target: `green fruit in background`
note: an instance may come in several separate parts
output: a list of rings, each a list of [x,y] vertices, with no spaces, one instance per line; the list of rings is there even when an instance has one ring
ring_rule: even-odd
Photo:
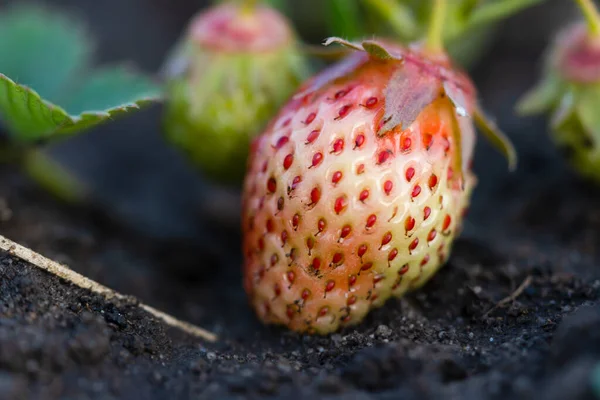
[[[191,22],[185,35],[166,65],[167,91],[164,127],[167,139],[187,154],[189,158],[205,175],[209,180],[226,184],[237,184],[243,179],[250,142],[262,129],[311,71],[300,50],[298,40],[288,21],[277,11],[265,5],[246,5],[230,2],[226,2],[199,13]]]
[[[558,36],[548,52],[544,70],[544,75],[539,84],[520,101],[517,108],[522,115],[531,115],[548,112],[551,116],[550,124],[552,137],[557,146],[561,149],[575,170],[584,176],[600,183],[600,37],[590,36],[584,24],[576,24],[566,29]]]

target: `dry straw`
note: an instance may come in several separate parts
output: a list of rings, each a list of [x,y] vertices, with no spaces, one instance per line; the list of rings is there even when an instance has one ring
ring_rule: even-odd
[[[130,301],[134,298],[119,293],[88,278],[72,270],[66,266],[62,265],[43,256],[0,235],[0,249],[47,272],[63,279],[79,287],[100,295],[108,299],[114,299]],[[216,335],[206,330],[186,322],[178,320],[174,317],[145,304],[137,302],[137,306],[163,322],[169,326],[179,329],[189,334],[210,342],[214,342],[218,339]]]

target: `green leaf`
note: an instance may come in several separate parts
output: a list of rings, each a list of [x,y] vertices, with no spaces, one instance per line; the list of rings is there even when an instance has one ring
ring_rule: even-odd
[[[324,46],[329,46],[334,43],[338,44],[348,49],[367,52],[371,56],[383,60],[389,60],[394,59],[399,61],[403,59],[403,54],[400,54],[396,51],[389,51],[394,49],[388,49],[384,43],[376,40],[365,40],[361,42],[355,42],[343,39],[339,37],[328,37],[323,43]]]
[[[385,45],[374,40],[367,40],[362,42],[362,46],[367,53],[373,57],[383,60],[390,60],[392,59],[401,60],[403,56],[394,55],[390,54],[390,53],[385,47]]]
[[[551,117],[550,124],[552,128],[556,130],[560,130],[566,125],[572,122],[571,120],[576,117],[576,103],[577,93],[576,88],[570,87],[562,96],[559,100],[559,102]]]
[[[517,112],[522,115],[531,115],[540,113],[551,109],[560,99],[562,84],[560,79],[553,75],[549,75],[535,87],[525,94],[518,102],[516,108]]]
[[[11,77],[20,84],[34,88],[42,96],[51,101],[59,101],[62,94],[69,81],[83,72],[89,65],[91,52],[93,48],[92,42],[81,24],[62,14],[40,6],[32,5],[19,5],[0,9],[0,72]]]
[[[11,135],[15,133],[22,139],[29,140],[43,137],[58,129],[68,123],[69,117],[64,111],[41,99],[38,93],[27,87],[19,85],[3,74],[0,74],[0,117],[11,133]]]
[[[64,201],[72,203],[81,202],[88,193],[88,188],[64,167],[54,160],[41,150],[32,148],[26,151],[21,162],[24,172],[39,185],[56,197]]]
[[[485,115],[481,109],[476,109],[474,115],[474,121],[477,126],[495,148],[501,152],[507,160],[510,171],[514,171],[517,166],[517,153],[511,141],[497,126],[492,120]]]
[[[600,143],[600,85],[596,84],[585,88],[580,93],[577,101],[576,108],[577,113],[584,128],[593,135],[596,141]]]
[[[474,9],[468,20],[469,28],[478,25],[487,25],[509,16],[515,14],[523,9],[545,1],[546,0],[499,0],[486,3]]]
[[[18,141],[29,142],[61,137],[93,126],[160,97],[160,88],[147,78],[133,73],[123,68],[105,69],[90,73],[90,58],[93,45],[82,24],[61,12],[37,5],[19,5],[0,10],[0,119],[7,127],[12,138]]]
[[[338,44],[347,48],[359,51],[364,51],[364,49],[362,45],[362,43],[354,42],[344,39],[340,37],[328,37],[323,43],[324,46],[329,46],[334,43]]]
[[[28,142],[59,138],[89,128],[160,98],[161,89],[146,78],[132,74],[123,68],[98,72],[76,92],[70,101],[65,103],[76,113],[69,114],[61,107],[41,98],[37,92],[30,88],[16,83],[5,75],[0,74],[0,115],[3,121],[7,126],[12,137],[17,141]]]
[[[419,33],[419,28],[416,22],[415,17],[410,8],[406,5],[395,0],[363,0],[364,3],[388,22],[389,26],[401,37],[405,40],[411,40],[417,37]]]
[[[365,33],[361,16],[361,11],[357,0],[325,0],[327,8],[328,18],[330,29],[333,34],[343,36],[349,38],[358,38],[363,37]]]
[[[136,74],[131,67],[122,65],[115,67],[98,69],[85,79],[84,83],[62,104],[67,112],[72,115],[93,113],[98,114],[104,113],[114,108],[136,108],[136,104],[140,102],[148,102],[160,98],[160,87],[150,79]]]

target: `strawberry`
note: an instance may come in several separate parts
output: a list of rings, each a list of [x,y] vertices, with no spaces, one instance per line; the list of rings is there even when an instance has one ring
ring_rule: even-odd
[[[260,4],[253,5],[234,2],[224,2],[200,13],[193,18],[184,37],[166,64],[165,71],[168,78],[164,127],[167,139],[186,153],[191,161],[211,180],[225,184],[240,183],[244,175],[245,162],[251,139],[258,134],[309,73],[309,68],[299,48],[296,36],[287,20],[273,8]]]
[[[453,241],[458,234],[476,179],[470,168],[475,141],[472,115],[514,163],[514,151],[510,145],[483,116],[476,103],[475,89],[467,76],[454,69],[445,54],[431,54],[417,45],[407,49],[392,43],[372,40],[356,44],[333,38],[326,43],[338,42],[356,51],[307,82],[252,145],[243,196],[243,245],[245,258],[244,285],[254,309],[264,322],[282,324],[295,331],[325,334],[361,321],[371,308],[380,306],[392,296],[399,296],[424,284],[449,257]]]
[[[527,93],[517,106],[517,110],[523,115],[546,113],[551,115],[550,124],[552,139],[563,152],[574,169],[586,178],[600,183],[600,108],[600,18],[591,1],[581,0],[584,5],[583,9],[591,27],[587,30],[585,24],[580,22],[568,27],[559,34],[548,52],[543,78],[536,88]]]

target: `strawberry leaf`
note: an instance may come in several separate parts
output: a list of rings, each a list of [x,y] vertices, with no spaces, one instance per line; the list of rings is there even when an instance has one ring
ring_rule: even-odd
[[[578,115],[582,125],[594,138],[597,143],[600,143],[600,85],[593,85],[581,91],[576,107]]]
[[[560,99],[559,103],[551,118],[550,125],[555,129],[560,129],[560,127],[569,122],[570,119],[575,115],[576,109],[576,95],[575,91],[572,87],[571,90],[567,90]]]
[[[354,42],[338,37],[328,37],[323,43],[324,46],[328,46],[335,43],[357,51],[364,51],[364,49],[361,43]]]
[[[402,55],[397,56],[393,55],[386,49],[384,45],[376,41],[363,41],[362,44],[363,47],[366,52],[373,57],[383,60],[391,60],[389,59],[402,60]]]
[[[144,104],[160,98],[160,88],[150,79],[136,73],[133,69],[123,65],[112,67],[107,67],[93,71],[78,89],[73,92],[62,104],[71,115],[114,113],[122,111],[127,108],[138,108],[139,104]]]
[[[372,57],[383,60],[388,60],[392,59],[400,61],[403,59],[403,54],[397,54],[399,49],[390,48],[380,41],[372,40],[365,40],[360,43],[346,40],[338,37],[329,37],[323,44],[326,46],[336,43],[353,50],[366,52]]]
[[[494,147],[502,153],[507,160],[510,171],[515,171],[517,164],[517,154],[513,144],[507,136],[498,128],[496,124],[483,113],[481,109],[477,108],[474,113],[474,122]]]
[[[159,97],[160,89],[147,78],[119,68],[90,72],[90,57],[93,46],[81,24],[64,14],[47,8],[33,5],[22,5],[3,9],[0,13],[0,120],[8,129],[10,135],[15,141],[32,142],[60,137],[88,128]]]
[[[100,72],[90,78],[65,104],[76,113],[70,114],[64,108],[43,99],[37,92],[30,88],[16,83],[5,75],[0,74],[0,116],[14,139],[23,142],[33,142],[63,137],[91,127],[155,100],[160,97],[160,89],[146,78],[132,74],[123,70],[116,70]]]
[[[21,161],[21,165],[25,173],[39,185],[53,195],[62,200],[71,203],[77,203],[83,200],[89,193],[88,188],[82,182],[63,166],[40,149],[36,148],[28,148],[25,152]]]
[[[467,100],[467,97],[464,90],[457,85],[454,81],[450,80],[444,80],[443,85],[444,91],[445,93],[451,101],[455,108],[456,113],[461,117],[470,116],[472,112],[472,107]]]
[[[327,6],[328,16],[328,20],[331,31],[338,35],[342,35],[346,37],[356,38],[364,35],[364,30],[362,25],[361,12],[357,1],[339,0],[325,0],[325,5]]]
[[[475,145],[476,141],[476,134],[475,129],[472,118],[467,116],[461,116],[455,113],[455,117],[458,123],[460,130],[460,135],[461,137],[459,142],[461,151],[461,162],[459,165],[462,169],[463,173],[467,170],[469,165],[470,159],[469,155],[474,154]]]
[[[484,25],[488,25],[514,14],[523,9],[545,1],[546,0],[500,0],[502,1],[489,2],[475,8],[469,17],[468,22],[468,27]]]
[[[390,26],[397,33],[403,38],[408,38],[413,39],[417,37],[420,32],[416,20],[415,16],[408,5],[393,1],[385,0],[363,0],[367,6],[380,15]]]
[[[422,73],[419,67],[413,63],[405,63],[402,67],[397,70],[391,78],[385,91],[385,112],[382,125],[379,131],[380,136],[384,134],[388,131],[397,127],[404,129],[408,128],[415,120],[424,108],[430,104],[440,95],[441,89],[441,81],[430,74],[426,74]]]
[[[559,99],[561,88],[561,81],[554,74],[546,78],[522,97],[517,104],[516,109],[520,115],[531,115],[543,112],[549,110]]]
[[[43,97],[54,102],[58,101],[71,80],[81,75],[89,66],[93,43],[82,25],[63,14],[55,12],[43,7],[31,5],[16,5],[0,9],[0,72],[8,76],[13,77],[21,84],[33,88]]]
[[[466,124],[462,121],[465,117],[461,117],[456,113],[452,113],[452,138],[455,148],[459,150],[454,152],[454,157],[452,161],[452,168],[457,173],[456,179],[460,179],[461,186],[465,183],[463,178],[467,167],[466,163],[468,159],[465,156],[468,147],[463,146],[463,134],[466,138],[469,134],[472,142],[473,132],[463,132],[463,128],[468,128],[472,130],[470,121]]]

